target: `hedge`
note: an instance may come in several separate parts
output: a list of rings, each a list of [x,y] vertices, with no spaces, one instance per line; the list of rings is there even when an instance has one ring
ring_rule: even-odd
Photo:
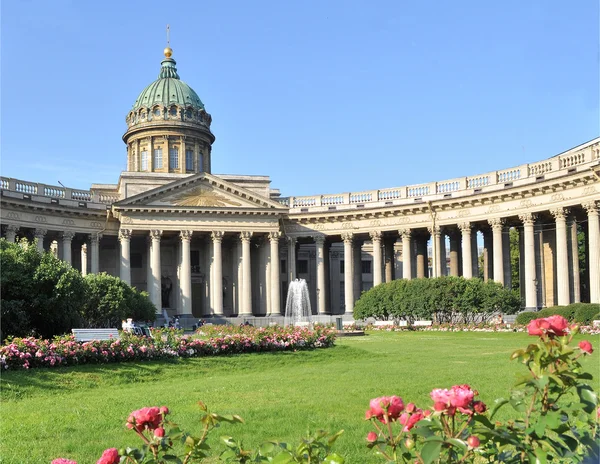
[[[598,304],[582,303],[575,303],[567,306],[555,306],[543,309],[536,312],[523,312],[519,314],[516,319],[516,323],[525,325],[534,319],[547,317],[555,315],[560,315],[569,321],[584,325],[590,325],[593,320],[597,317],[599,306]]]

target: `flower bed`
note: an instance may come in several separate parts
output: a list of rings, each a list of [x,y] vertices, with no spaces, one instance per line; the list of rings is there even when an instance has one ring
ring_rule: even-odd
[[[52,340],[30,338],[16,338],[0,348],[0,368],[5,369],[66,366],[70,365],[91,364],[158,359],[195,357],[269,351],[292,351],[331,347],[335,341],[335,331],[324,327],[316,327],[312,330],[304,328],[285,328],[281,327],[263,328],[244,327],[236,332],[225,326],[218,326],[222,330],[212,329],[210,338],[201,338],[197,335],[183,336],[175,331],[171,333],[157,332],[154,338],[122,333],[120,340],[106,340],[81,343],[74,340],[73,336],[56,337]]]
[[[376,326],[372,324],[365,325],[365,330],[374,331],[417,331],[440,332],[527,332],[527,325],[511,324],[488,324],[484,323],[476,324],[451,323],[435,324],[428,326],[400,326],[396,325],[392,322],[389,324]],[[600,334],[600,327],[586,326],[579,326],[579,333],[587,335],[596,335]]]

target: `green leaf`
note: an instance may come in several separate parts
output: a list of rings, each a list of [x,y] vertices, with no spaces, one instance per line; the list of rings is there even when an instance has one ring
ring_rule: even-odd
[[[265,442],[260,445],[259,450],[260,455],[265,456],[273,452],[275,448],[275,445],[271,442]]]
[[[323,463],[326,464],[344,464],[345,461],[344,458],[335,453],[332,453],[324,458]]]
[[[589,385],[584,384],[577,386],[577,390],[580,400],[584,405],[583,410],[589,414],[593,412],[596,407],[598,403],[598,398],[594,391]]]
[[[182,462],[177,456],[173,455],[165,454],[162,458],[166,461],[172,462],[176,463],[181,464]]]
[[[237,447],[237,444],[233,438],[234,437],[228,436],[221,436],[220,439],[227,447],[232,448]]]
[[[272,463],[273,464],[286,464],[292,462],[292,457],[290,453],[286,451],[282,451],[282,452],[278,454],[273,458]]]
[[[536,459],[535,463],[538,464],[546,464],[547,460],[546,456],[546,452],[542,449],[538,447],[535,451],[535,455]]]
[[[448,443],[464,451],[466,451],[468,447],[467,443],[463,440],[461,440],[457,438],[450,438],[446,440],[446,443]]]
[[[440,453],[442,445],[442,441],[427,441],[423,447],[421,452],[421,456],[424,464],[430,464],[434,461],[439,458]]]
[[[538,419],[534,426],[534,430],[538,438],[543,438],[546,427],[547,421],[547,415],[543,415],[538,418]]]
[[[496,413],[500,408],[510,402],[508,400],[504,398],[499,398],[494,401],[494,406],[493,406],[490,414],[490,418],[493,418]]]
[[[221,460],[227,460],[236,458],[237,455],[236,454],[233,450],[225,450],[220,456]]]

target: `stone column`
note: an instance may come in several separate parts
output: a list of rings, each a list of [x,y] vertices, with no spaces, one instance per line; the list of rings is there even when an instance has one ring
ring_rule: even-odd
[[[422,278],[429,277],[428,262],[428,258],[427,241],[426,237],[420,235],[415,236],[416,246],[416,278]]]
[[[589,259],[590,303],[600,304],[600,226],[598,206],[594,200],[583,204],[583,206],[586,210],[588,215],[588,227]]]
[[[222,273],[222,245],[223,231],[214,231],[211,233],[212,243],[212,273],[210,285],[210,289],[212,304],[213,305],[212,312],[213,315],[222,316],[223,312]],[[242,300],[242,309],[244,304]]]
[[[533,213],[524,213],[518,217],[523,222],[524,228],[524,251],[525,257],[524,261],[525,265],[524,275],[525,291],[525,303],[526,309],[533,310],[537,310],[537,287],[536,266],[535,251],[534,228],[534,223],[537,217],[537,215]]]
[[[6,228],[6,233],[5,237],[8,242],[13,243],[15,242],[17,231],[18,233],[19,227],[17,226],[12,224],[8,224]]]
[[[294,237],[287,237],[288,251],[287,255],[288,259],[287,263],[288,265],[288,286],[296,277],[296,247],[297,239]]]
[[[37,246],[38,250],[42,253],[44,252],[44,238],[47,233],[47,229],[36,228],[34,234],[34,236],[37,242]]]
[[[504,268],[503,249],[502,236],[503,238],[504,219],[498,218],[489,219],[488,222],[492,228],[493,240],[493,280],[504,285]]]
[[[450,275],[456,277],[460,276],[460,236],[454,228],[449,234],[450,252]]]
[[[183,230],[180,232],[181,246],[181,265],[180,272],[181,310],[183,315],[192,315],[192,294],[191,271],[191,239],[193,234],[193,230]]]
[[[151,256],[151,260],[150,264],[151,268],[150,297],[158,312],[160,313],[162,308],[161,275],[162,277],[161,268],[161,252],[160,254],[162,230],[150,230],[151,246],[150,252]]]
[[[316,246],[316,256],[317,290],[317,309],[319,315],[327,314],[326,301],[326,290],[325,267],[325,255],[324,251],[325,235],[318,235],[314,238]]]
[[[344,280],[345,302],[345,314],[352,314],[353,312],[354,301],[353,268],[353,233],[342,233],[342,239],[344,243]]]
[[[471,249],[472,251],[471,256],[472,276],[478,278],[479,278],[479,252],[477,234],[477,230],[473,227],[471,235]]]
[[[90,258],[91,262],[90,271],[93,275],[99,273],[99,244],[102,237],[102,233],[91,233],[90,236]]]
[[[119,274],[121,280],[130,285],[131,285],[130,251],[130,243],[132,231],[129,229],[125,229],[121,228],[119,231],[120,253],[120,268]]]
[[[355,237],[353,243],[353,251],[352,256],[353,260],[352,264],[353,276],[354,277],[353,282],[354,287],[353,288],[355,302],[360,297],[362,290],[362,249],[363,241]]]
[[[463,270],[462,274],[465,279],[469,279],[473,278],[472,256],[471,237],[471,226],[469,222],[457,224],[461,232],[462,240],[462,258]]]
[[[186,143],[185,136],[181,136],[180,139],[180,147],[179,158],[180,172],[182,173],[186,173]]]
[[[412,252],[411,229],[402,229],[398,231],[402,239],[402,260],[403,258],[402,268],[403,278],[409,280],[412,278]]]
[[[483,278],[486,283],[489,280],[493,279],[493,236],[489,228],[485,228],[482,230],[483,236],[483,242],[484,246],[483,251]]]
[[[87,244],[83,243],[81,247],[81,272],[82,276],[86,276],[88,273],[88,261]]]
[[[505,227],[503,231],[502,244],[503,249],[504,284],[505,288],[512,288],[512,266],[511,259],[510,236],[510,227]]]
[[[281,234],[279,231],[269,233],[271,266],[271,305],[269,309],[271,314],[281,314],[281,305],[280,288],[281,287],[280,276],[279,241]]]
[[[569,305],[570,301],[569,288],[569,267],[568,254],[567,233],[566,216],[569,212],[563,208],[557,208],[550,211],[555,218],[556,228],[556,266],[557,292],[558,306],[564,306]]]
[[[579,253],[577,235],[577,223],[574,217],[569,220],[568,228],[569,236],[569,246],[568,244],[570,267],[570,275],[572,275],[571,289],[571,300],[573,303],[577,303],[581,302],[580,285],[579,260]]]
[[[61,245],[62,251],[62,260],[69,264],[72,264],[72,241],[76,233],[70,231],[66,231],[61,234],[62,241]]]
[[[395,260],[394,247],[395,238],[388,238],[384,240],[384,249],[385,261],[384,265],[385,269],[385,282],[388,283],[394,280],[394,264]]]
[[[441,269],[441,250],[440,243],[441,233],[439,225],[434,227],[428,227],[428,230],[431,235],[432,245],[432,264],[433,278],[442,276]]]
[[[250,244],[252,232],[243,232],[239,234],[242,246],[242,266],[243,270],[242,295],[240,315],[251,316],[252,314],[252,304],[251,281],[251,267]]]
[[[376,286],[382,283],[382,256],[381,239],[381,235],[382,235],[380,231],[371,231],[370,236],[372,241],[373,253],[373,286]]]

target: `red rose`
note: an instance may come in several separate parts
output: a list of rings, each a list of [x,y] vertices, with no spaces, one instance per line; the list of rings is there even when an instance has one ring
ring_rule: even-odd
[[[52,461],[51,464],[78,464],[76,463],[78,462],[63,458],[57,458]]]
[[[160,438],[164,437],[165,433],[165,432],[164,428],[160,427],[154,430],[154,434],[155,436]]]
[[[486,412],[487,408],[487,406],[481,401],[475,401],[473,404],[473,408],[478,414],[482,414]]]
[[[480,446],[480,442],[479,438],[473,435],[468,437],[467,442],[469,448],[476,448]]]
[[[557,315],[551,316],[546,319],[549,325],[548,332],[549,334],[553,334],[557,336],[562,336],[566,334],[566,330],[568,326],[568,321],[564,317]]]
[[[100,459],[98,460],[96,464],[118,464],[120,460],[120,457],[116,448],[109,448],[111,449],[106,449],[103,453]]]
[[[536,320],[531,320],[527,327],[529,336],[530,335],[537,336],[540,336],[544,334],[540,326],[540,321],[543,319],[534,319]]]
[[[579,347],[582,351],[586,353],[591,354],[593,353],[593,349],[592,345],[589,341],[585,340],[579,343]]]
[[[371,432],[368,433],[366,438],[368,442],[372,443],[378,440],[376,439],[378,438],[376,433],[371,431]]]
[[[385,415],[386,411],[391,422],[397,420],[404,408],[403,400],[397,396],[392,396],[390,397],[381,397],[370,400],[370,409],[366,411],[365,417],[367,420],[373,417],[377,418],[380,422],[385,423]]]

